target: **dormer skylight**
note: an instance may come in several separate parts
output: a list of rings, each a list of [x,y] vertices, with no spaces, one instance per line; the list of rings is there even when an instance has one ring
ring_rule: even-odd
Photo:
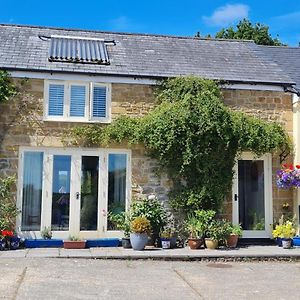
[[[64,36],[58,36],[52,35],[51,38],[49,53],[49,61],[58,62],[82,63],[91,64],[101,64],[105,65],[110,64],[105,42],[103,39],[89,38],[80,37]]]

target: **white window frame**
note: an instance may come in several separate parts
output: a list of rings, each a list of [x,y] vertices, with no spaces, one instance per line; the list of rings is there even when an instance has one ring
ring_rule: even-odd
[[[109,154],[127,154],[126,195],[126,211],[129,207],[131,198],[131,159],[132,151],[127,149],[117,149],[111,148],[107,149],[101,148],[61,148],[39,147],[26,147],[22,146],[19,150],[19,160],[17,192],[17,207],[22,211],[23,172],[24,156],[24,152],[43,152],[43,160],[44,165],[43,172],[43,183],[41,210],[41,229],[45,227],[51,227],[52,201],[52,186],[53,166],[53,159],[54,155],[71,155],[71,176],[70,199],[70,209],[69,214],[70,218],[69,231],[52,231],[54,238],[67,238],[71,235],[75,235],[84,238],[122,237],[124,232],[118,231],[107,230],[107,214],[102,214],[103,211],[107,211],[108,205],[108,158]],[[97,230],[89,231],[80,231],[80,200],[75,199],[76,192],[82,192],[79,190],[80,186],[81,157],[85,155],[88,156],[99,156],[98,203],[98,219]],[[22,214],[18,214],[16,222],[16,227],[20,235],[27,238],[41,238],[40,231],[21,231]]]
[[[56,80],[44,80],[44,100],[43,111],[44,109],[43,118],[44,121],[73,122],[94,123],[111,123],[111,84],[109,83],[90,82],[80,81]],[[85,86],[86,88],[85,111],[85,117],[74,117],[70,116],[70,93],[72,85]],[[64,85],[64,99],[63,116],[48,116],[49,104],[49,84],[57,84]],[[92,116],[93,100],[93,87],[96,86],[106,87],[106,117],[97,118]]]

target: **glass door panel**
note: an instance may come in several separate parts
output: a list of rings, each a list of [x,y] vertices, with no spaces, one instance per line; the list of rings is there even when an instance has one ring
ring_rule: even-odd
[[[99,156],[82,156],[81,167],[81,194],[80,217],[80,231],[93,230],[97,230],[98,218],[98,192],[99,170]]]
[[[126,210],[126,177],[127,169],[126,171],[127,161],[127,154],[109,154],[108,159],[108,212],[112,214],[118,214]],[[115,230],[113,225],[108,219],[107,226],[107,230]]]
[[[244,230],[265,230],[265,195],[264,164],[264,160],[239,160],[238,163],[238,184],[239,206],[239,222],[241,223]]]
[[[24,152],[23,175],[23,188],[22,195],[23,193],[22,206],[22,215],[21,230],[28,231],[41,231],[41,211],[42,199],[43,177],[43,158],[44,156],[42,152],[28,152]]]
[[[71,155],[53,155],[53,166],[52,189],[52,214],[51,229],[55,231],[68,231],[69,229],[70,200],[70,192],[71,170]]]

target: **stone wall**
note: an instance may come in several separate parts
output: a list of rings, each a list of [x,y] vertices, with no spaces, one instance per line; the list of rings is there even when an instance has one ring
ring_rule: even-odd
[[[17,103],[12,103],[0,104],[0,135],[3,135],[3,131],[7,131],[4,137],[0,154],[0,175],[4,176],[16,174],[18,166],[18,152],[19,146],[38,146],[61,147],[63,146],[61,139],[63,135],[64,131],[78,125],[78,123],[62,122],[43,122],[42,118],[43,104],[43,80],[30,80],[25,88],[32,96],[34,100],[35,112],[32,116],[32,122],[25,121],[22,117],[23,110],[18,110]],[[236,110],[241,110],[247,113],[269,121],[277,121],[281,123],[292,137],[292,107],[290,95],[282,92],[235,90],[223,90],[225,104]],[[132,190],[134,196],[146,195],[150,193],[155,193],[162,199],[166,199],[171,183],[165,175],[157,176],[157,163],[145,155],[144,151],[142,147],[136,147],[132,149]],[[141,116],[147,113],[154,105],[153,87],[145,85],[133,84],[112,84],[112,117],[115,118],[119,115],[124,114],[135,116]],[[273,185],[274,213],[274,217],[278,218],[283,211],[282,204],[288,202],[292,205],[293,194],[289,191],[280,191]],[[224,205],[224,215],[231,220],[232,210],[232,206],[231,197],[228,198]],[[273,183],[275,180],[275,172],[280,167],[279,156],[273,156]]]
[[[224,103],[236,111],[242,111],[250,115],[269,121],[276,121],[283,125],[283,126],[291,137],[293,136],[293,123],[292,100],[292,95],[283,92],[267,91],[257,91],[235,90],[223,90]],[[279,190],[276,186],[275,182],[276,178],[276,172],[280,167],[280,162],[279,155],[273,155],[272,160],[272,177],[273,209],[273,217],[276,221],[283,214],[292,214],[293,210],[293,192],[289,190]],[[227,199],[224,208],[224,215],[226,218],[231,219],[232,211],[232,199],[231,195]],[[290,207],[289,209],[283,209],[282,205],[285,203],[289,203]],[[293,161],[292,157],[288,157],[289,162]]]

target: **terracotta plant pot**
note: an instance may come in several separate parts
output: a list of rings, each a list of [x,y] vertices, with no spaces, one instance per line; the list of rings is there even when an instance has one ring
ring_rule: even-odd
[[[205,238],[205,244],[208,249],[216,249],[218,246],[218,242],[217,240],[213,240],[209,238]]]
[[[230,235],[227,240],[227,247],[232,248],[236,248],[238,241],[239,236],[235,234],[230,234]]]
[[[65,240],[63,243],[63,247],[66,249],[84,249],[86,245],[86,240],[75,241]]]
[[[200,248],[203,242],[203,240],[199,238],[189,238],[188,241],[188,246],[191,247],[189,248],[193,250],[198,249]]]

